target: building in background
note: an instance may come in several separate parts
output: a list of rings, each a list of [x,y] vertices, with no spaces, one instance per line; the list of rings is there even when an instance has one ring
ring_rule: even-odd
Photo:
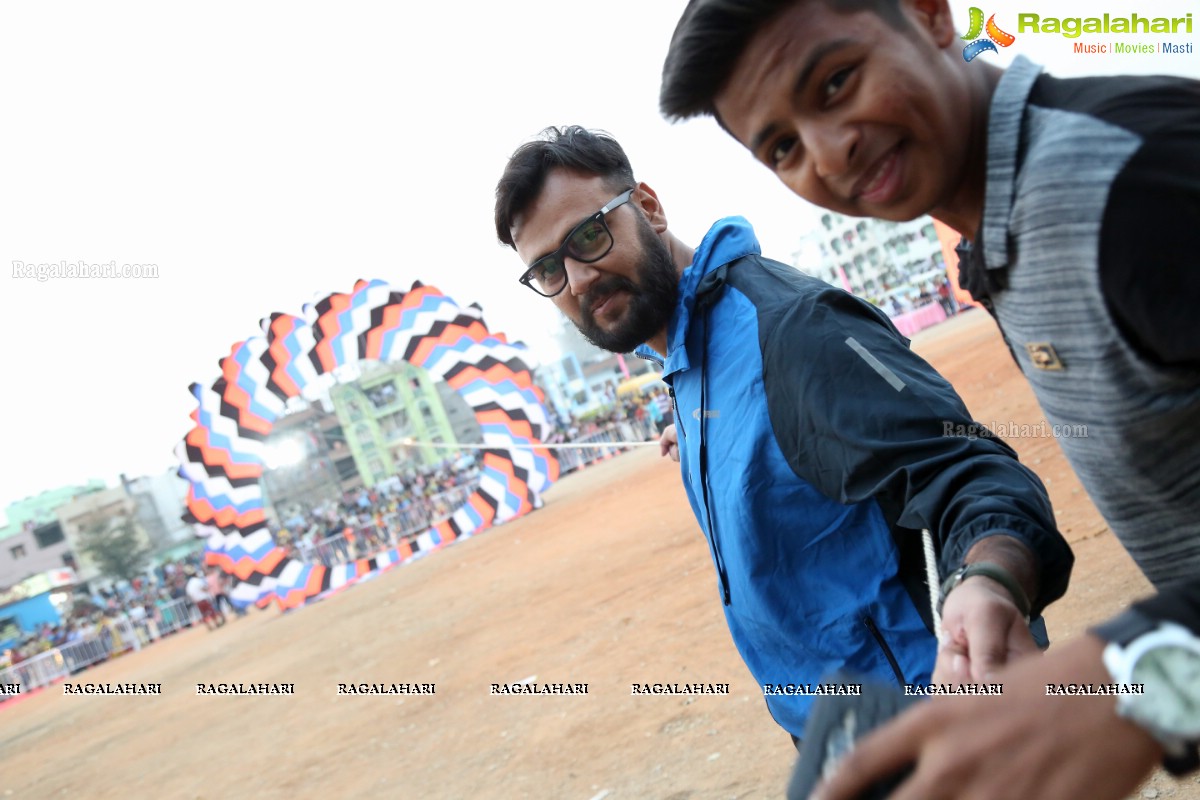
[[[649,361],[629,354],[614,354],[596,347],[589,343],[569,320],[561,318],[554,336],[555,341],[564,355],[558,360],[544,363],[535,370],[535,379],[545,392],[550,409],[560,422],[569,417],[577,419],[591,416],[607,409],[615,402],[617,386],[631,377],[658,371]]]
[[[561,424],[570,417],[577,418],[597,410],[601,402],[589,387],[585,379],[582,367],[575,353],[568,353],[557,360],[543,363],[534,371],[535,381],[543,390],[546,398],[545,404],[554,417],[552,421]]]
[[[103,583],[111,583],[114,576],[105,576],[82,547],[83,539],[92,531],[98,529],[110,530],[127,525],[133,532],[140,545],[152,553],[155,548],[141,521],[137,502],[123,485],[80,495],[61,505],[56,510],[56,515],[74,556],[76,572],[81,583],[88,583],[99,580]],[[150,568],[149,560],[143,567]]]
[[[941,244],[932,219],[926,216],[907,222],[896,222],[848,217],[827,210],[820,215],[820,224],[804,236],[792,260],[797,268],[870,301],[892,313],[899,307],[911,307],[922,292],[932,287],[933,282],[947,275]]]
[[[434,384],[451,429],[452,441],[473,444],[482,443],[483,439],[482,430],[473,410],[469,404],[462,398],[454,388],[444,381],[436,381]]]
[[[141,476],[131,479],[121,476],[124,489],[133,499],[136,505],[136,518],[147,535],[156,556],[195,539],[193,527],[182,519],[185,512],[188,483],[178,475],[176,470],[170,469],[152,476]]]
[[[104,481],[94,480],[83,486],[69,486],[52,489],[10,504],[5,510],[8,522],[0,531],[0,588],[11,586],[35,575],[64,567],[75,567],[76,559],[57,514],[59,508],[79,497],[104,490]]]
[[[366,365],[357,381],[333,386],[329,395],[364,486],[371,487],[380,481],[401,473],[428,468],[457,455],[453,449],[430,446],[457,442],[456,433],[435,382],[427,372],[406,362]]]

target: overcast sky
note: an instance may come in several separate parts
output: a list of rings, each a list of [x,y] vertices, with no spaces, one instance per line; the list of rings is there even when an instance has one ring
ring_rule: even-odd
[[[512,149],[547,125],[574,123],[607,129],[623,142],[638,176],[656,189],[676,232],[693,243],[721,216],[740,213],[755,223],[766,253],[786,261],[813,215],[708,119],[670,126],[656,112],[661,63],[684,0],[611,0],[602,4],[554,0],[453,3],[105,3],[5,4],[0,14],[0,260],[0,314],[7,372],[0,410],[6,468],[0,478],[0,506],[50,487],[170,468],[174,445],[191,428],[189,382],[211,382],[232,344],[259,333],[258,320],[274,311],[300,314],[302,304],[333,291],[350,291],[356,278],[381,278],[405,290],[415,278],[438,287],[462,304],[481,303],[489,326],[544,353],[554,309],[515,282],[521,264],[494,240],[491,214],[494,184]],[[1006,53],[981,56],[1001,64],[1022,52],[1061,75],[1163,72],[1200,77],[1200,56],[1087,56],[1071,54],[1071,41],[1057,35],[1020,35]],[[12,276],[12,261],[155,264],[158,279],[36,281]],[[1062,16],[1129,15],[1135,3],[1041,0],[1019,10]],[[1194,2],[1160,0],[1135,5],[1141,16],[1184,16]],[[1015,11],[998,13],[999,26],[1016,34]],[[953,3],[960,30],[966,30],[968,3]],[[1200,45],[1196,32],[1170,39]]]

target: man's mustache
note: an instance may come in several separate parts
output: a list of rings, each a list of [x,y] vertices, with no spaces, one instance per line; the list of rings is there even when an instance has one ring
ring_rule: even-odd
[[[617,291],[623,290],[633,293],[637,289],[630,279],[621,276],[614,276],[603,283],[595,285],[581,298],[580,306],[586,316],[591,319],[594,306],[603,301]]]

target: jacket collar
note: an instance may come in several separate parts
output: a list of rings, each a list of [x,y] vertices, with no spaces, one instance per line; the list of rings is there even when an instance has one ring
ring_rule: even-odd
[[[688,369],[690,365],[685,346],[690,325],[695,315],[697,297],[705,291],[701,284],[703,278],[723,266],[744,256],[761,254],[761,249],[750,223],[741,216],[720,219],[710,228],[695,251],[692,262],[680,276],[678,301],[668,327],[668,350],[664,368],[664,376]],[[658,362],[662,361],[661,357],[645,344],[636,349],[636,354]],[[705,283],[704,287],[712,286],[710,281]]]
[[[1042,69],[1024,56],[1018,56],[1002,75],[991,100],[987,130],[987,160],[984,213],[981,225],[972,244],[962,241],[958,249],[961,261],[962,284],[977,300],[981,300],[1005,285],[1002,270],[1008,266],[1008,225],[1014,201],[1025,112],[1030,92]]]

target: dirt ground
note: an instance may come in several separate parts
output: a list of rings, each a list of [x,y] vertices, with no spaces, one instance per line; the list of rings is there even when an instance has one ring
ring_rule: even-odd
[[[194,629],[76,676],[75,681],[163,683],[160,697],[65,696],[60,685],[0,708],[0,792],[3,798],[287,798],[308,797],[664,799],[780,798],[795,755],[789,738],[769,719],[760,692],[734,650],[722,617],[710,556],[686,503],[675,466],[644,447],[567,477],[548,492],[545,509],[295,613],[256,612],[215,632]],[[1046,613],[1052,636],[1061,642],[1148,589],[1087,499],[1052,438],[1009,440],[1049,487],[1062,530],[1077,549],[1077,567],[1069,595]],[[950,378],[981,422],[1037,423],[1042,415],[984,312],[972,311],[918,336],[913,346]],[[295,697],[197,697],[197,682],[294,682]],[[587,696],[492,696],[489,685],[535,677],[538,682],[588,683]],[[731,684],[730,696],[630,696],[631,683],[680,681]],[[337,696],[337,683],[435,683],[433,696]],[[1134,797],[1200,798],[1200,780],[1178,782],[1158,773]]]

